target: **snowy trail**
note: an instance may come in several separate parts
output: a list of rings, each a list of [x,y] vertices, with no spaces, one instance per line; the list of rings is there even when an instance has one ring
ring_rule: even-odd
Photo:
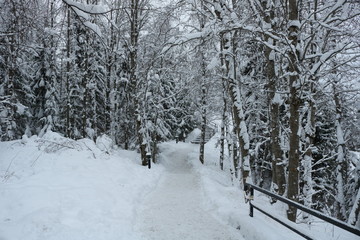
[[[202,191],[199,176],[192,170],[191,166],[187,161],[188,153],[194,151],[195,145],[180,143],[176,145],[163,146],[162,160],[161,163],[165,166],[166,170],[154,191],[150,193],[144,201],[137,215],[136,230],[142,233],[145,239],[168,240],[184,240],[188,239],[207,240],[213,240],[217,239],[226,240],[240,240],[244,239],[238,230],[223,224],[218,221],[202,208],[201,204],[202,200]]]

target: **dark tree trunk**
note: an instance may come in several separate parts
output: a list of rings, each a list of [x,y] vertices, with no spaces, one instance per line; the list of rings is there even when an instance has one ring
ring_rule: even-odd
[[[289,38],[291,42],[290,48],[288,53],[289,57],[289,63],[288,72],[290,73],[289,80],[289,87],[290,91],[289,100],[290,109],[289,107],[290,115],[289,124],[290,128],[289,143],[289,161],[288,186],[287,197],[292,200],[298,202],[299,186],[299,169],[300,147],[300,141],[299,130],[300,126],[299,119],[299,112],[301,104],[301,100],[299,96],[299,79],[297,63],[298,64],[297,52],[293,52],[297,50],[298,34],[298,30],[299,32],[297,21],[299,20],[298,15],[297,0],[289,0],[289,22],[290,20],[289,29]],[[290,206],[287,213],[288,219],[295,222],[296,218],[297,208]]]
[[[205,146],[207,122],[207,118],[206,113],[207,115],[206,108],[206,95],[207,89],[206,91],[205,66],[205,60],[202,52],[201,54],[202,60],[201,79],[202,77],[201,92],[201,115],[202,119],[201,124],[201,135],[200,148],[200,152],[199,159],[202,164],[204,164],[205,154]]]
[[[70,10],[70,6],[67,6],[67,37],[66,52],[67,56],[66,71],[66,106],[65,110],[66,120],[66,137],[72,138],[71,137],[71,121],[70,114],[71,110],[70,93],[70,72],[71,68],[69,60],[70,58],[70,54],[71,48],[70,50],[71,41],[70,36],[71,38],[71,23]]]
[[[274,185],[274,190],[280,195],[284,195],[286,187],[285,174],[283,162],[283,153],[281,149],[281,138],[279,110],[280,106],[280,97],[277,93],[277,78],[275,70],[275,55],[273,51],[269,46],[265,46],[266,68],[265,67],[266,74],[268,81],[268,88],[269,118],[269,127],[270,137],[272,172],[272,181]],[[267,6],[267,2],[263,0],[262,4],[263,10],[267,12],[264,15],[264,20],[266,24],[270,25],[272,30],[276,30],[276,27],[273,23],[274,17],[274,11],[273,6]],[[264,37],[265,42],[274,46],[276,45],[276,41],[268,36],[270,35],[265,34]]]
[[[132,102],[127,105],[131,108],[129,114],[133,116],[133,121],[135,122],[137,139],[139,146],[140,153],[141,157],[141,161],[143,166],[147,166],[146,151],[146,145],[144,142],[144,134],[142,130],[143,126],[139,100],[137,96],[137,90],[138,81],[136,73],[137,73],[138,49],[139,25],[139,16],[140,12],[139,5],[139,0],[131,0],[130,13],[130,47],[129,60],[130,68],[129,66],[130,76],[130,99],[127,100]]]
[[[222,81],[223,89],[223,107],[222,120],[221,127],[220,146],[220,157],[219,161],[220,169],[223,170],[224,170],[224,166],[225,150],[225,136],[226,132],[225,131],[225,127],[227,124],[227,105],[226,92],[226,88],[225,83],[226,82]]]

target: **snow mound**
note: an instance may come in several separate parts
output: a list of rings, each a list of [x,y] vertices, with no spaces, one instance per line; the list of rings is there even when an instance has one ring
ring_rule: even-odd
[[[46,153],[55,153],[59,151],[69,149],[73,149],[79,151],[83,150],[83,148],[80,143],[80,142],[70,139],[64,137],[57,133],[51,131],[47,131],[43,136],[42,138],[39,138],[34,141],[39,144],[38,145],[38,149],[43,151]]]
[[[133,230],[133,223],[137,206],[156,184],[163,170],[160,166],[154,165],[151,170],[141,166],[139,155],[135,152],[116,149],[112,148],[113,144],[109,137],[105,136],[100,137],[96,144],[88,139],[82,139],[77,141],[65,138],[57,133],[47,132],[42,138],[34,137],[29,138],[25,137],[21,140],[0,143],[0,239],[5,240],[46,240],[77,240],[84,239],[88,240],[143,239],[140,235]]]
[[[108,153],[110,152],[110,148],[111,150],[114,146],[114,143],[112,139],[108,136],[106,135],[102,135],[96,139],[96,146],[101,150]]]

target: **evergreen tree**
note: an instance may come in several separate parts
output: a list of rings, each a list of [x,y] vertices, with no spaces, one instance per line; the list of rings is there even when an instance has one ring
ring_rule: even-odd
[[[29,127],[29,120],[31,116],[29,109],[30,104],[33,98],[32,90],[30,89],[32,72],[30,66],[32,57],[34,56],[34,52],[28,48],[31,44],[32,37],[29,29],[34,27],[36,18],[36,10],[35,12],[36,1],[15,1],[7,0],[2,2],[0,25],[1,26],[0,45],[1,58],[0,59],[0,76],[2,80],[0,84],[0,88],[1,134],[1,140],[6,141],[20,138],[23,134],[27,133],[31,136],[31,131]]]

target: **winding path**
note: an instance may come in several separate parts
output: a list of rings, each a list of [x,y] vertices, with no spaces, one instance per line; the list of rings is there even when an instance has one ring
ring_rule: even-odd
[[[201,205],[202,197],[202,193],[199,176],[192,170],[191,165],[187,162],[188,153],[194,151],[195,145],[180,143],[175,146],[171,145],[172,148],[167,148],[163,149],[162,158],[161,163],[165,166],[166,170],[159,182],[158,186],[146,198],[138,212],[137,217],[136,229],[142,233],[146,239],[153,240],[221,240],[240,240],[244,239],[238,230],[223,224],[216,220],[210,213],[203,210]]]

